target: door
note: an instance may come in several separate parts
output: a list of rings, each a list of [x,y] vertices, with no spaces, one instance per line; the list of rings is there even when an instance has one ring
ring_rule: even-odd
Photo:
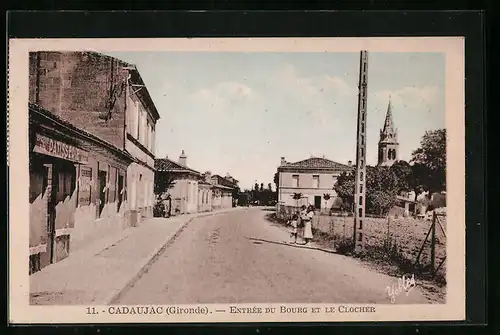
[[[321,209],[321,201],[322,197],[320,196],[315,196],[314,199],[315,208],[317,209]]]
[[[118,180],[118,198],[117,211],[119,211],[122,203],[123,201],[123,189],[124,177],[121,175],[119,175]]]
[[[99,171],[98,177],[99,179],[99,211],[98,216],[100,217],[101,215],[106,202],[106,177],[107,173],[104,171]]]

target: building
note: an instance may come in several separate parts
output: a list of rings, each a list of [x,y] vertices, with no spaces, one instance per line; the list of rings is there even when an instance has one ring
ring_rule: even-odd
[[[212,209],[217,209],[230,208],[236,206],[236,199],[232,196],[234,195],[234,191],[238,189],[237,180],[232,177],[228,174],[226,178],[219,175],[209,175],[210,181],[212,185]]]
[[[159,115],[139,73],[134,66],[112,57],[92,52],[30,52],[30,102],[42,107],[65,121],[106,142],[119,150],[129,152],[135,161],[126,169],[125,188],[129,201],[126,219],[130,226],[136,225],[145,217],[152,216],[154,172],[154,151],[155,127]],[[107,178],[111,175],[110,171]]]
[[[164,180],[168,180],[171,185],[168,191],[171,200],[170,215],[176,215],[203,212],[226,208],[230,208],[236,205],[236,201],[233,197],[235,189],[237,189],[238,180],[229,175],[222,177],[219,175],[214,175],[209,171],[202,173],[188,167],[187,162],[187,157],[183,149],[177,162],[170,160],[168,157],[155,160],[156,178],[157,183],[161,182],[160,178]]]
[[[34,146],[30,154],[30,163],[37,167],[30,172],[32,195],[30,202],[36,214],[40,206],[34,194],[49,194],[52,200],[48,205],[49,216],[56,215],[57,224],[47,231],[56,234],[54,247],[49,246],[51,262],[56,261],[69,252],[69,246],[74,250],[96,238],[138,223],[138,213],[146,217],[152,209],[154,170],[154,128],[159,116],[138,72],[134,67],[115,58],[92,52],[42,52],[29,53],[29,110],[34,119],[29,123]],[[58,178],[60,190],[54,196],[48,181],[52,178]],[[30,254],[43,249],[43,244],[35,241],[30,247]],[[72,156],[86,157],[83,162],[60,158]],[[64,214],[57,214],[57,208],[64,208]],[[40,262],[44,262],[43,257],[33,257],[35,262],[40,258]],[[71,196],[79,188],[77,199]],[[34,226],[30,233],[38,234]],[[34,225],[38,218],[33,214]],[[52,132],[46,129],[55,128]]]
[[[347,165],[335,162],[325,158],[314,157],[293,163],[287,162],[283,156],[280,165],[277,170],[279,179],[278,196],[278,204],[288,206],[314,205],[318,209],[330,209],[337,199],[337,194],[333,188],[338,176],[344,172],[351,172],[353,168],[350,160]],[[297,199],[293,198],[295,194],[301,194],[301,198]],[[329,201],[324,199],[325,193],[330,195]]]
[[[77,250],[92,238],[116,228],[123,228],[128,208],[126,194],[124,190],[127,167],[134,159],[124,150],[119,149],[97,137],[78,128],[48,111],[34,104],[29,104],[29,117],[30,211],[29,247],[30,251],[30,273],[33,273],[52,263],[59,261],[67,257],[71,251]]]
[[[171,215],[178,215],[198,212],[199,184],[200,180],[203,178],[200,172],[192,169],[187,166],[187,157],[185,153],[183,149],[182,152],[177,162],[169,159],[168,157],[155,160],[155,167],[157,175],[156,179],[158,179],[162,173],[166,178],[171,180],[172,185],[168,191],[171,198],[171,207],[169,213]],[[202,188],[206,189],[205,184]]]
[[[397,138],[397,130],[394,125],[392,114],[392,110],[391,101],[389,101],[387,112],[384,124],[383,129],[380,130],[380,137],[378,145],[378,166],[390,166],[395,163],[398,159],[398,154],[399,144]]]
[[[130,225],[137,225],[145,219],[153,216],[153,208],[155,201],[154,191],[155,173],[155,132],[156,124],[160,117],[158,112],[139,72],[134,66],[126,65],[125,69],[128,71],[128,77],[127,86],[125,90],[126,102],[126,114],[125,131],[126,135],[125,144],[125,148],[134,158],[134,162],[127,168],[127,182],[130,201]]]
[[[202,179],[198,183],[198,212],[207,212],[212,211],[212,206],[213,194],[212,192],[213,186],[211,182],[211,176],[210,172],[206,172],[202,175]]]

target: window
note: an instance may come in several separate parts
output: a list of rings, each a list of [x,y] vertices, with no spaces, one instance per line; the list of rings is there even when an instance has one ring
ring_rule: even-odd
[[[363,185],[360,185],[359,192],[362,193],[363,191]]]
[[[320,187],[319,182],[319,175],[314,175],[313,178],[313,188],[318,188]]]
[[[139,102],[137,102],[137,121],[138,119],[137,126],[137,138],[139,141],[143,138],[141,136],[142,130],[142,114],[141,103]]]
[[[151,126],[151,152],[155,153],[154,152],[155,148],[155,132],[153,126]]]
[[[152,127],[148,122],[148,129],[147,127],[148,135],[148,147],[147,145],[148,150],[152,151]]]
[[[293,183],[293,187],[299,187],[299,175],[293,175],[292,177]]]

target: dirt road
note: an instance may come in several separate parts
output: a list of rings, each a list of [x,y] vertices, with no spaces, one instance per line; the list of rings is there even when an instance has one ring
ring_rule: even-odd
[[[264,218],[268,212],[255,208],[194,220],[186,228],[134,285],[125,291],[117,303],[122,304],[186,304],[209,303],[391,303],[387,288],[393,285],[397,288],[398,279],[381,274],[369,269],[354,259],[323,251],[307,249],[287,244],[289,234],[280,227],[275,226]],[[395,303],[427,303],[418,287],[418,282],[408,295],[403,292],[395,296]]]

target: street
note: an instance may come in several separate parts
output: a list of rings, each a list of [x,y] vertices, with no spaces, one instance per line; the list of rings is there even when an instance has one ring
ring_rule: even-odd
[[[286,230],[267,221],[265,216],[273,212],[257,208],[247,209],[193,220],[144,273],[135,284],[125,290],[116,304],[185,304],[208,303],[390,303],[387,287],[398,283],[398,279],[381,274],[367,268],[355,259],[323,251],[310,249],[287,244],[289,237]],[[419,290],[418,284],[406,296],[405,292],[395,295],[395,303],[428,303]]]

